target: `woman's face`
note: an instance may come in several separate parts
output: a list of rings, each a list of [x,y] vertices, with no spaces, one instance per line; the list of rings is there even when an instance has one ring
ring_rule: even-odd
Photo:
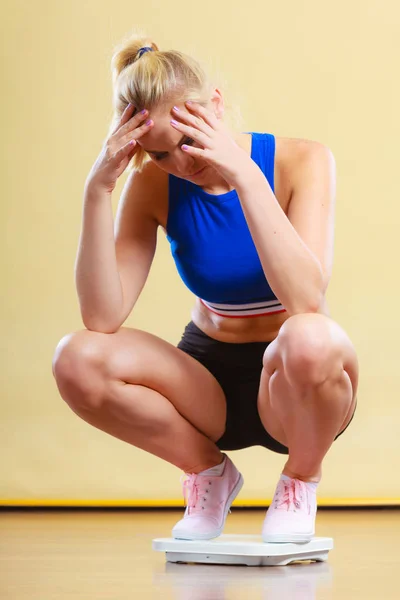
[[[137,141],[149,155],[152,161],[156,163],[158,167],[166,172],[187,180],[200,184],[203,178],[203,174],[207,172],[210,168],[201,159],[193,158],[181,149],[182,144],[198,146],[198,144],[172,127],[170,123],[172,119],[177,119],[176,115],[172,113],[173,106],[163,107],[150,110],[149,118],[155,123],[150,131]],[[177,105],[181,112],[187,112],[185,105],[177,102]]]

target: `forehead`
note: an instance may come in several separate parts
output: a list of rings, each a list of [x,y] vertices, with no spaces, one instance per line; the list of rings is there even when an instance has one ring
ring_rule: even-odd
[[[138,139],[138,143],[146,150],[168,151],[171,146],[176,146],[182,137],[182,133],[178,131],[171,126],[170,122],[173,117],[170,111],[165,109],[163,110],[151,110],[149,117],[154,123],[154,124],[150,131]]]

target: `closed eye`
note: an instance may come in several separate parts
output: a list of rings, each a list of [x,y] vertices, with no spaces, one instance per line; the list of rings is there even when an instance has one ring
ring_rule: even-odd
[[[153,154],[153,158],[157,161],[159,161],[166,157],[169,154],[167,153],[161,153],[157,154]],[[195,141],[191,138],[187,137],[182,140],[181,144],[192,145],[194,142]]]

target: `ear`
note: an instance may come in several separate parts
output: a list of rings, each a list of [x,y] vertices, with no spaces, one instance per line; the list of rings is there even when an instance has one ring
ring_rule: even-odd
[[[224,115],[224,109],[225,111],[224,103],[224,99],[221,92],[218,88],[215,88],[212,93],[210,99],[211,105],[210,107],[218,119],[222,119]]]

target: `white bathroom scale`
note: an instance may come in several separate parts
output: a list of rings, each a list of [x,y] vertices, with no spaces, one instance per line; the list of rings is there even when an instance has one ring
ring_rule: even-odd
[[[309,542],[301,544],[295,543],[264,543],[259,535],[232,535],[224,534],[215,539],[198,541],[182,540],[171,538],[161,538],[153,540],[153,550],[165,552],[166,562],[181,563],[195,563],[254,566],[278,566],[300,561],[327,561],[329,550],[333,549],[333,539],[325,537],[315,537]]]

